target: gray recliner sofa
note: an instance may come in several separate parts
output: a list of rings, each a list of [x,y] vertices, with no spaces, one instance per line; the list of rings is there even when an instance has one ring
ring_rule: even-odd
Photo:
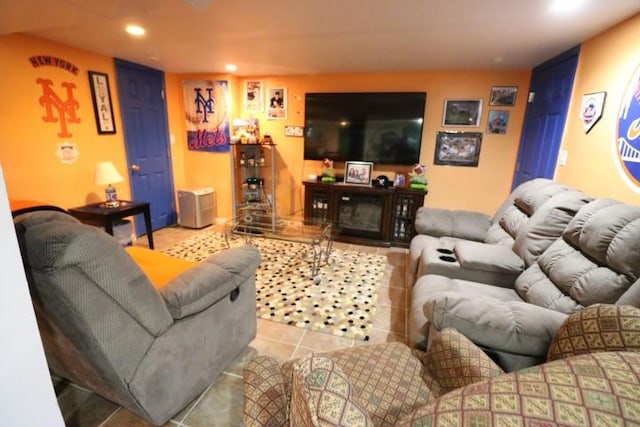
[[[578,210],[593,199],[582,192],[546,179],[537,179],[523,184],[514,191],[500,209],[492,223],[488,228],[479,219],[484,218],[483,214],[463,211],[450,211],[424,207],[419,210],[415,226],[422,234],[415,236],[411,243],[412,261],[415,279],[426,274],[440,274],[451,278],[471,280],[495,285],[508,286],[525,268],[529,267],[552,242],[557,239]],[[474,229],[474,224],[479,225],[478,229]],[[476,239],[482,237],[481,242]]]
[[[416,212],[415,228],[417,233],[410,243],[410,274],[414,280],[424,274],[428,274],[425,264],[439,256],[445,257],[452,254],[455,246],[461,242],[476,242],[494,246],[485,246],[484,250],[494,250],[500,254],[500,246],[509,251],[514,245],[518,232],[531,216],[550,199],[559,194],[571,190],[569,187],[544,178],[538,178],[521,184],[513,191],[492,217],[480,212],[422,207]],[[547,203],[547,208],[552,207]]]
[[[160,289],[156,289],[144,272],[114,238],[95,227],[82,224],[66,213],[49,211],[22,214],[14,218],[20,248],[49,368],[55,374],[93,391],[139,415],[153,424],[162,425],[199,395],[247,345],[256,335],[255,274],[261,256],[255,247],[245,246],[220,252],[180,273]]]
[[[463,240],[453,241],[451,246],[439,247],[440,241],[427,243],[423,247],[418,266],[418,276],[429,274],[440,274],[451,278],[462,279],[502,286],[509,286],[513,281],[525,268],[529,267],[548,246],[559,237],[578,210],[593,199],[580,191],[567,189],[549,197],[548,193],[535,194],[530,197],[517,197],[514,201],[514,205],[507,210],[500,221],[500,229],[509,236],[500,243],[488,243]]]
[[[553,241],[511,284],[502,286],[430,274],[419,277],[412,290],[411,327],[415,345],[428,347],[428,338],[444,328],[455,328],[491,354],[505,370],[511,371],[541,362],[558,327],[569,314],[596,303],[621,304],[640,308],[640,207],[602,198],[593,200],[580,208],[562,232],[562,236]]]

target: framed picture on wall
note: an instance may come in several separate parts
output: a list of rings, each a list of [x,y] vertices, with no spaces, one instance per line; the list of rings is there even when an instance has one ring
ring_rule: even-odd
[[[244,107],[245,111],[250,112],[262,112],[264,109],[263,101],[264,97],[263,88],[263,82],[256,80],[246,80],[244,87]]]
[[[98,134],[115,134],[116,130],[110,91],[108,76],[106,73],[92,71],[88,71],[92,98]]]
[[[482,107],[482,99],[463,99],[459,100],[447,99],[444,105],[443,126],[461,126],[478,127],[479,125]]]
[[[268,108],[268,115],[267,115],[269,119],[287,119],[287,89],[283,87],[278,87],[276,88],[268,88],[268,97],[269,101]]]
[[[284,135],[290,137],[303,137],[304,135],[304,126],[290,125],[286,126],[284,126]]]
[[[482,133],[478,132],[462,132],[438,131],[436,139],[436,146],[434,156],[434,165],[441,165],[466,166],[474,167],[478,167],[482,138]]]
[[[487,126],[487,132],[494,134],[506,134],[509,118],[510,113],[506,110],[490,110],[488,115]]]
[[[491,88],[490,99],[489,106],[514,106],[515,104],[518,87],[514,86],[495,86]]]
[[[367,185],[371,185],[371,178],[373,167],[373,162],[350,161],[346,161],[345,164],[345,175],[344,179],[346,184]]]

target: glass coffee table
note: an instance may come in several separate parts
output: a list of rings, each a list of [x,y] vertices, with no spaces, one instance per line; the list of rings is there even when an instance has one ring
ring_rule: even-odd
[[[321,279],[319,272],[321,266],[329,262],[333,244],[333,238],[335,230],[331,223],[315,224],[305,224],[301,218],[283,218],[270,215],[262,217],[244,215],[233,219],[225,223],[225,243],[229,247],[229,235],[236,235],[243,236],[246,243],[250,243],[253,238],[264,238],[304,244],[309,248],[308,254],[311,265],[311,276],[315,283],[319,283]],[[291,253],[291,259],[299,254]]]

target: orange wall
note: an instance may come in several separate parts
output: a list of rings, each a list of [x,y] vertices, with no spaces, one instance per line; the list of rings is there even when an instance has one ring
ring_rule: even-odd
[[[255,77],[263,81],[265,90],[271,87],[286,87],[288,91],[288,118],[284,120],[267,120],[265,114],[254,114],[260,121],[261,133],[270,133],[278,146],[278,204],[280,214],[290,214],[301,210],[303,194],[301,182],[308,174],[320,173],[319,162],[303,162],[303,139],[284,136],[284,125],[302,125],[304,120],[304,93],[315,91],[427,91],[427,103],[420,162],[428,164],[429,194],[425,202],[430,206],[474,209],[492,213],[509,192],[528,92],[529,71],[426,71],[409,73],[357,74],[269,77]],[[0,60],[5,65],[0,72],[0,86],[5,100],[0,105],[0,122],[3,140],[0,144],[0,156],[10,197],[36,199],[68,207],[103,199],[103,189],[93,183],[93,168],[98,161],[112,160],[125,178],[125,182],[117,185],[120,197],[130,197],[124,144],[112,58],[21,35],[0,36]],[[569,153],[567,165],[558,168],[556,176],[559,181],[581,188],[590,194],[603,195],[637,203],[637,194],[621,180],[614,165],[611,143],[615,137],[617,113],[624,88],[640,57],[640,14],[583,44],[563,146]],[[211,186],[216,188],[219,217],[229,217],[231,213],[230,165],[229,154],[194,152],[186,150],[182,81],[189,79],[225,79],[229,81],[233,117],[250,117],[242,108],[242,86],[244,79],[226,75],[180,75],[166,73],[167,99],[175,189]],[[446,129],[441,126],[443,103],[446,98],[478,98],[484,101],[480,127],[467,130],[484,132],[479,168],[433,166],[436,131]],[[42,89],[36,82],[37,78],[51,78],[58,93],[62,81],[76,84],[74,95],[79,105],[76,113],[82,122],[68,125],[73,137],[58,138],[59,124],[43,122],[45,110],[39,103]],[[88,69],[109,73],[117,131],[116,135],[97,135],[87,76]],[[489,90],[493,85],[514,85],[519,87],[516,107],[509,107],[511,114],[507,135],[486,134]],[[585,136],[578,118],[581,94],[603,90],[608,92],[603,119]],[[78,76],[52,66],[34,68],[27,58],[36,55],[53,55],[79,67]],[[55,153],[57,145],[67,141],[76,144],[80,153],[78,161],[70,165],[60,163]],[[374,168],[374,175],[402,170],[398,168],[380,168]],[[339,173],[343,166],[336,163]]]
[[[113,135],[98,135],[92,104],[87,71],[91,70],[109,73],[112,99],[116,93],[113,59],[33,38],[16,35],[0,36],[0,61],[3,65],[0,81],[0,91],[3,95],[3,100],[0,104],[0,128],[2,132],[2,142],[0,146],[0,157],[4,170],[9,196],[13,198],[35,199],[67,207],[81,205],[91,201],[100,201],[104,196],[104,189],[94,184],[94,167],[98,161],[112,160],[121,174],[126,176],[126,165],[123,136],[118,103],[113,103],[117,134]],[[81,120],[78,124],[68,123],[68,129],[72,136],[59,138],[60,124],[44,122],[45,108],[38,103],[43,89],[35,82],[39,78],[51,79],[53,89],[63,100],[67,98],[61,86],[62,82],[75,84],[74,97],[79,104],[75,116]],[[32,67],[29,58],[37,55],[52,55],[74,64],[79,70],[77,75],[53,66]],[[58,144],[67,142],[75,144],[79,151],[79,157],[74,164],[62,164],[56,155]],[[130,195],[128,182],[116,186],[122,199]]]
[[[126,159],[113,62],[111,58],[26,36],[12,35],[0,37],[0,60],[13,66],[3,68],[0,86],[10,103],[2,103],[0,119],[5,141],[0,147],[0,160],[5,168],[8,190],[11,197],[43,200],[66,208],[103,199],[103,189],[93,183],[93,170],[97,161],[112,160],[125,178],[117,187],[121,198],[130,198]],[[258,114],[262,133],[270,132],[278,147],[277,196],[280,214],[291,214],[301,209],[303,195],[301,182],[309,173],[319,173],[319,162],[303,162],[303,138],[284,137],[284,124],[302,125],[304,121],[304,93],[312,91],[367,91],[385,90],[426,91],[428,95],[421,160],[429,166],[430,193],[427,199],[430,205],[478,209],[492,212],[508,192],[524,111],[524,96],[519,96],[512,112],[507,135],[484,135],[479,168],[432,166],[435,134],[440,127],[444,98],[481,98],[485,101],[480,128],[468,129],[485,131],[488,107],[487,99],[491,85],[517,85],[522,93],[526,92],[529,75],[527,71],[505,72],[440,72],[307,76],[263,77],[264,88],[283,86],[288,88],[288,120],[266,120],[265,114]],[[211,186],[216,188],[217,216],[231,217],[230,159],[228,154],[187,151],[186,146],[182,85],[183,79],[227,79],[230,84],[232,117],[249,117],[242,109],[241,78],[225,75],[180,75],[166,73],[168,111],[175,189]],[[44,110],[38,102],[42,90],[35,80],[40,77],[51,79],[57,89],[62,81],[70,81],[76,85],[75,96],[79,104],[77,114],[81,122],[68,127],[74,135],[70,138],[58,138],[59,125],[42,121]],[[87,75],[88,69],[109,73],[117,131],[116,135],[97,135]],[[52,55],[73,63],[80,71],[77,76],[52,66],[33,68],[27,58],[35,55]],[[55,155],[56,145],[69,140],[77,145],[80,154],[77,162],[69,165],[61,163]],[[398,169],[385,170],[376,166],[374,174],[393,172]]]
[[[245,80],[226,75],[205,74],[167,75],[168,103],[179,102],[170,108],[170,126],[175,146],[186,147],[182,86],[182,81],[201,79],[228,79],[232,108],[231,117],[259,118],[261,134],[269,133],[277,145],[277,178],[276,189],[278,212],[283,215],[296,215],[301,211],[304,197],[302,182],[308,175],[320,173],[320,162],[303,161],[303,138],[284,137],[284,125],[304,125],[304,93],[322,91],[427,91],[427,103],[420,162],[428,165],[429,193],[427,202],[430,206],[475,209],[493,213],[509,192],[525,107],[530,73],[526,71],[495,72],[485,71],[438,71],[440,72],[323,75],[313,76],[255,77],[263,82],[265,96],[269,87],[287,87],[288,118],[284,120],[268,120],[266,113],[248,113],[243,110],[242,89]],[[462,98],[483,99],[484,105],[480,127],[465,130],[485,132],[488,112],[488,99],[491,86],[518,86],[520,92],[515,107],[501,107],[512,112],[507,135],[484,134],[479,167],[475,168],[443,166],[433,166],[436,131],[446,129],[441,126],[445,98]],[[184,184],[190,188],[212,186],[216,188],[217,216],[227,218],[232,217],[231,196],[231,168],[229,154],[189,151],[185,150],[179,155],[174,155],[174,163],[180,155],[184,163]],[[374,166],[374,176],[381,174],[393,175],[396,171],[408,172],[411,168]],[[344,165],[335,163],[336,172],[341,173]],[[452,130],[463,130],[466,128],[446,128]]]
[[[104,200],[104,187],[94,185],[94,167],[98,161],[112,161],[125,181],[115,185],[120,198],[127,199],[131,197],[124,140],[117,91],[114,62],[112,58],[50,42],[41,39],[18,35],[0,36],[0,62],[6,65],[0,73],[0,90],[7,102],[0,103],[0,126],[3,140],[0,144],[0,161],[3,165],[9,197],[19,199],[39,200],[66,208]],[[76,116],[81,121],[67,125],[71,137],[59,137],[60,124],[42,121],[47,112],[39,102],[43,89],[35,82],[39,77],[53,81],[52,89],[65,101],[66,95],[61,86],[63,81],[75,85],[73,96],[78,102]],[[88,70],[108,73],[117,133],[100,135],[97,131],[87,74]],[[51,66],[33,67],[28,58],[40,55],[55,56],[78,67],[77,76],[61,68]],[[177,189],[185,186],[182,148],[175,144],[171,145],[174,180]],[[55,154],[59,143],[75,143],[79,153],[77,161],[71,164],[63,164]],[[181,104],[181,96],[168,90],[168,108],[170,128],[181,125],[174,107]],[[167,73],[167,79],[176,78]]]
[[[616,141],[617,120],[623,95],[633,73],[640,64],[640,14],[586,42],[582,45],[576,78],[562,146],[568,153],[566,166],[558,166],[556,174],[556,180],[577,187],[594,196],[604,196],[639,205],[639,189],[633,190],[623,180],[616,167],[614,149]],[[606,91],[606,99],[601,120],[586,135],[580,120],[582,94]]]
[[[428,205],[439,207],[478,209],[492,214],[509,192],[526,102],[530,73],[525,71],[426,71],[410,73],[355,74],[273,77],[256,77],[262,80],[266,91],[269,87],[286,87],[288,92],[288,118],[284,120],[266,120],[266,113],[254,113],[253,117],[260,119],[260,133],[270,133],[277,145],[278,157],[277,197],[280,214],[293,214],[302,210],[303,196],[302,181],[310,174],[319,174],[322,168],[319,161],[303,161],[303,138],[284,137],[284,125],[304,125],[304,94],[308,92],[353,91],[427,91],[427,101],[421,155],[421,162],[428,165],[429,194],[427,198]],[[515,107],[501,107],[512,112],[507,135],[484,134],[479,165],[477,168],[433,165],[436,131],[446,129],[441,126],[445,98],[460,98],[483,99],[483,107],[480,128],[445,128],[451,130],[486,131],[486,122],[489,108],[488,102],[491,86],[518,86],[521,94],[517,98]],[[381,174],[393,175],[395,171],[408,172],[411,168],[374,165],[374,176]],[[345,165],[336,163],[334,167],[337,173],[342,173]],[[243,117],[250,117],[243,110]]]

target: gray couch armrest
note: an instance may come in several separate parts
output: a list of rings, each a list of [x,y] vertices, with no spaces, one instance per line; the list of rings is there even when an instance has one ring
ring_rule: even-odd
[[[462,241],[455,244],[454,249],[455,256],[462,268],[502,273],[510,273],[516,275],[523,271],[525,262],[508,247],[500,245],[494,245],[470,241]]]
[[[418,233],[439,237],[446,236],[477,241],[483,241],[491,224],[490,216],[482,213],[470,211],[466,211],[448,210],[435,208],[422,207],[416,212],[415,228]]]
[[[255,247],[248,245],[231,249],[212,255],[196,266],[180,274],[164,286],[160,291],[171,314],[176,320],[202,311],[209,307],[229,294],[243,283],[252,278],[260,262],[260,254]]]
[[[428,298],[424,305],[424,313],[436,329],[452,328],[456,329],[478,345],[489,348],[517,354],[541,357],[546,357],[549,346],[558,329],[568,315],[523,302],[503,301],[493,298],[478,296],[471,298],[461,293],[449,292],[439,292]]]

